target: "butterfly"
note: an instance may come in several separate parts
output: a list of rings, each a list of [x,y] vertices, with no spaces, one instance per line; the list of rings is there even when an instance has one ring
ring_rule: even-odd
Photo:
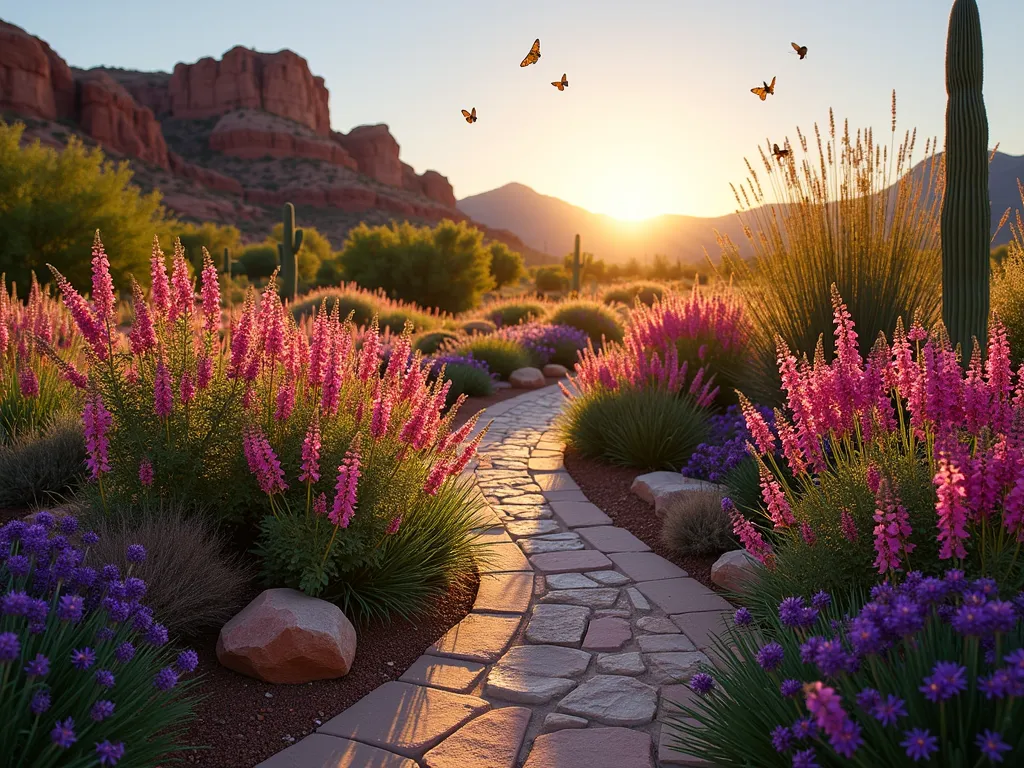
[[[794,42],[792,42],[791,45],[796,52],[801,60],[803,60],[807,54],[808,50],[807,46],[801,46]]]
[[[532,46],[530,51],[520,64],[521,67],[525,67],[538,61],[541,56],[540,51],[540,40],[536,39]]]
[[[569,84],[565,73],[563,73],[561,80],[550,83],[560,91],[563,91]]]
[[[467,123],[471,124],[477,121],[476,109],[473,107],[471,112],[464,109],[461,110],[462,114],[466,120]]]
[[[766,100],[768,94],[774,95],[774,87],[776,82],[776,78],[774,75],[770,85],[766,82],[763,81],[763,87],[756,87],[751,89],[751,92],[758,96],[762,101]]]
[[[776,142],[773,146],[773,154],[777,160],[781,163],[782,159],[790,155],[790,149],[780,149],[779,145]]]

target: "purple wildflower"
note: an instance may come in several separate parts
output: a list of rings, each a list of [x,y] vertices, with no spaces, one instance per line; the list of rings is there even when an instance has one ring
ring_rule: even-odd
[[[881,702],[881,695],[877,690],[870,688],[866,688],[858,693],[855,700],[860,708],[866,710],[870,710],[876,706]]]
[[[179,671],[183,673],[191,673],[197,668],[199,661],[198,654],[192,649],[181,652],[178,656],[176,662],[176,666]]]
[[[976,743],[984,756],[991,762],[1003,762],[1003,758],[1002,753],[1011,750],[1011,746],[1003,741],[1000,733],[986,729],[983,733],[979,733],[976,738]]]
[[[81,670],[89,669],[95,661],[96,655],[92,648],[85,647],[85,648],[73,650],[71,654],[71,663],[74,668]]]
[[[82,541],[85,546],[91,546],[95,544],[99,541],[99,535],[92,531],[87,531],[82,534]]]
[[[163,646],[168,640],[168,632],[165,626],[155,622],[145,633],[145,638],[148,643],[157,646]]]
[[[42,654],[36,654],[38,655],[23,668],[28,677],[43,677],[48,674],[50,669],[49,664],[49,659]]]
[[[771,738],[773,746],[778,753],[783,753],[789,750],[792,746],[792,733],[789,728],[783,725],[779,725],[771,732]]]
[[[744,608],[739,608],[734,615],[734,622],[736,626],[748,626],[753,623],[753,619],[748,609]]]
[[[94,678],[96,683],[102,687],[107,688],[112,688],[115,684],[115,676],[110,670],[102,669],[96,671]]]
[[[767,671],[772,671],[780,665],[783,659],[784,651],[781,645],[775,642],[771,642],[762,647],[757,654],[757,660],[761,667]]]
[[[6,564],[9,573],[16,578],[26,576],[31,569],[31,561],[24,555],[19,554],[8,557]]]
[[[106,700],[98,700],[93,706],[90,711],[90,716],[93,721],[100,722],[112,716],[115,710],[115,705],[112,701]]]
[[[707,673],[700,672],[692,676],[690,683],[691,689],[701,695],[705,695],[711,692],[715,686],[715,680]]]
[[[847,719],[839,729],[830,734],[830,744],[835,751],[848,759],[852,758],[857,749],[864,743],[861,733],[861,728],[859,724],[852,720]]]
[[[20,654],[20,641],[18,635],[12,632],[4,632],[0,634],[0,664],[8,663],[18,658]]]
[[[130,661],[134,658],[136,651],[135,647],[131,642],[125,641],[120,644],[115,650],[114,654],[117,661],[121,663],[126,663]]]
[[[819,768],[820,764],[816,761],[816,752],[812,749],[807,749],[794,753],[792,767],[794,768]]]
[[[785,679],[780,686],[780,692],[783,697],[790,697],[794,696],[802,690],[802,684],[800,681],[793,679]]]
[[[899,744],[905,748],[907,756],[914,760],[915,762],[929,759],[932,754],[938,751],[937,742],[936,737],[932,736],[928,729],[915,728],[904,732],[905,739]]]
[[[872,716],[884,726],[893,726],[898,718],[907,716],[907,712],[905,706],[905,702],[901,699],[892,694],[888,694],[886,699],[879,701],[872,707],[871,712]]]
[[[70,717],[62,722],[58,720],[55,725],[50,734],[52,742],[62,749],[66,749],[76,742],[77,738],[74,732],[74,720]]]
[[[84,601],[82,597],[77,595],[65,595],[60,597],[57,612],[58,618],[62,621],[78,622],[82,618],[84,611]]]
[[[831,604],[831,597],[826,591],[820,591],[814,595],[811,600],[811,604],[818,609],[822,609]]]
[[[51,695],[48,689],[44,688],[34,693],[30,701],[29,707],[32,714],[38,716],[48,711],[51,705]]]
[[[966,668],[953,662],[937,662],[933,669],[932,675],[924,678],[924,684],[918,688],[931,702],[943,701],[952,697],[967,688],[966,673]]]
[[[145,561],[147,556],[145,547],[140,544],[132,544],[127,547],[126,559],[132,563],[140,563]]]
[[[809,716],[798,719],[791,728],[794,737],[798,740],[804,740],[810,738],[815,734],[817,727],[812,717]]]
[[[154,679],[153,684],[158,690],[165,691],[169,690],[177,684],[178,676],[174,669],[170,667],[165,667],[158,672]]]
[[[123,757],[125,750],[124,742],[112,743],[107,739],[102,742],[96,743],[96,752],[99,757],[99,761],[100,765],[116,765],[119,760]]]

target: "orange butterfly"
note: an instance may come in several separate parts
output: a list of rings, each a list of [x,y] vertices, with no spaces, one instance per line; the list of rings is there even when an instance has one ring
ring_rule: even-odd
[[[774,75],[770,85],[769,83],[763,81],[763,87],[756,87],[751,89],[751,92],[758,96],[762,101],[766,100],[767,95],[774,95],[774,87],[776,82],[776,78]]]
[[[563,91],[569,84],[565,73],[563,73],[561,80],[550,83],[560,91]]]
[[[474,107],[471,112],[467,111],[464,109],[461,110],[462,114],[466,120],[467,123],[471,124],[477,121],[476,109]]]
[[[521,67],[525,67],[538,61],[541,56],[540,51],[540,40],[536,39],[532,46],[530,51],[520,64]]]
[[[777,160],[781,163],[782,159],[790,155],[791,151],[788,149],[780,149],[779,145],[776,142],[773,146],[773,154]]]
[[[807,54],[808,50],[807,46],[801,46],[794,42],[790,44],[799,56],[800,60],[803,60]]]

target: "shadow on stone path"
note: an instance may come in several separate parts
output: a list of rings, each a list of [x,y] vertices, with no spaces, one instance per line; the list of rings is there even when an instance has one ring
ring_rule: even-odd
[[[619,527],[586,498],[562,466],[563,445],[551,429],[564,398],[556,387],[548,387],[489,407],[482,417],[493,422],[482,443],[474,474],[487,503],[479,531],[490,546],[473,611],[417,660],[398,681],[387,682],[304,739],[260,764],[258,768],[647,768],[711,765],[668,748],[669,732],[660,724],[668,701],[686,701],[693,695],[686,683],[702,664],[711,664],[706,652],[710,635],[722,630],[733,606]]]

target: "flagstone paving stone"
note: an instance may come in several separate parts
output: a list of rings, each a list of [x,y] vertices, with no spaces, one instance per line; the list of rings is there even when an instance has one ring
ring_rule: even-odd
[[[480,584],[473,610],[477,612],[510,613],[524,613],[528,609],[534,590],[535,574],[531,572],[495,573],[480,574]]]
[[[523,768],[653,768],[651,756],[651,737],[648,733],[621,727],[606,728],[565,729],[537,737]]]
[[[646,552],[650,550],[649,546],[625,529],[613,526],[599,526],[579,529],[578,534],[593,548],[606,553],[633,552]]]
[[[468,693],[483,676],[488,668],[482,663],[423,655],[412,664],[400,678],[400,681],[444,689],[459,693]]]
[[[550,505],[556,516],[566,525],[571,528],[585,526],[598,526],[611,524],[611,519],[595,505],[590,502],[572,501],[552,501]]]
[[[497,660],[509,645],[522,620],[520,616],[471,613],[453,627],[428,650],[433,654],[481,662],[492,662]]]

